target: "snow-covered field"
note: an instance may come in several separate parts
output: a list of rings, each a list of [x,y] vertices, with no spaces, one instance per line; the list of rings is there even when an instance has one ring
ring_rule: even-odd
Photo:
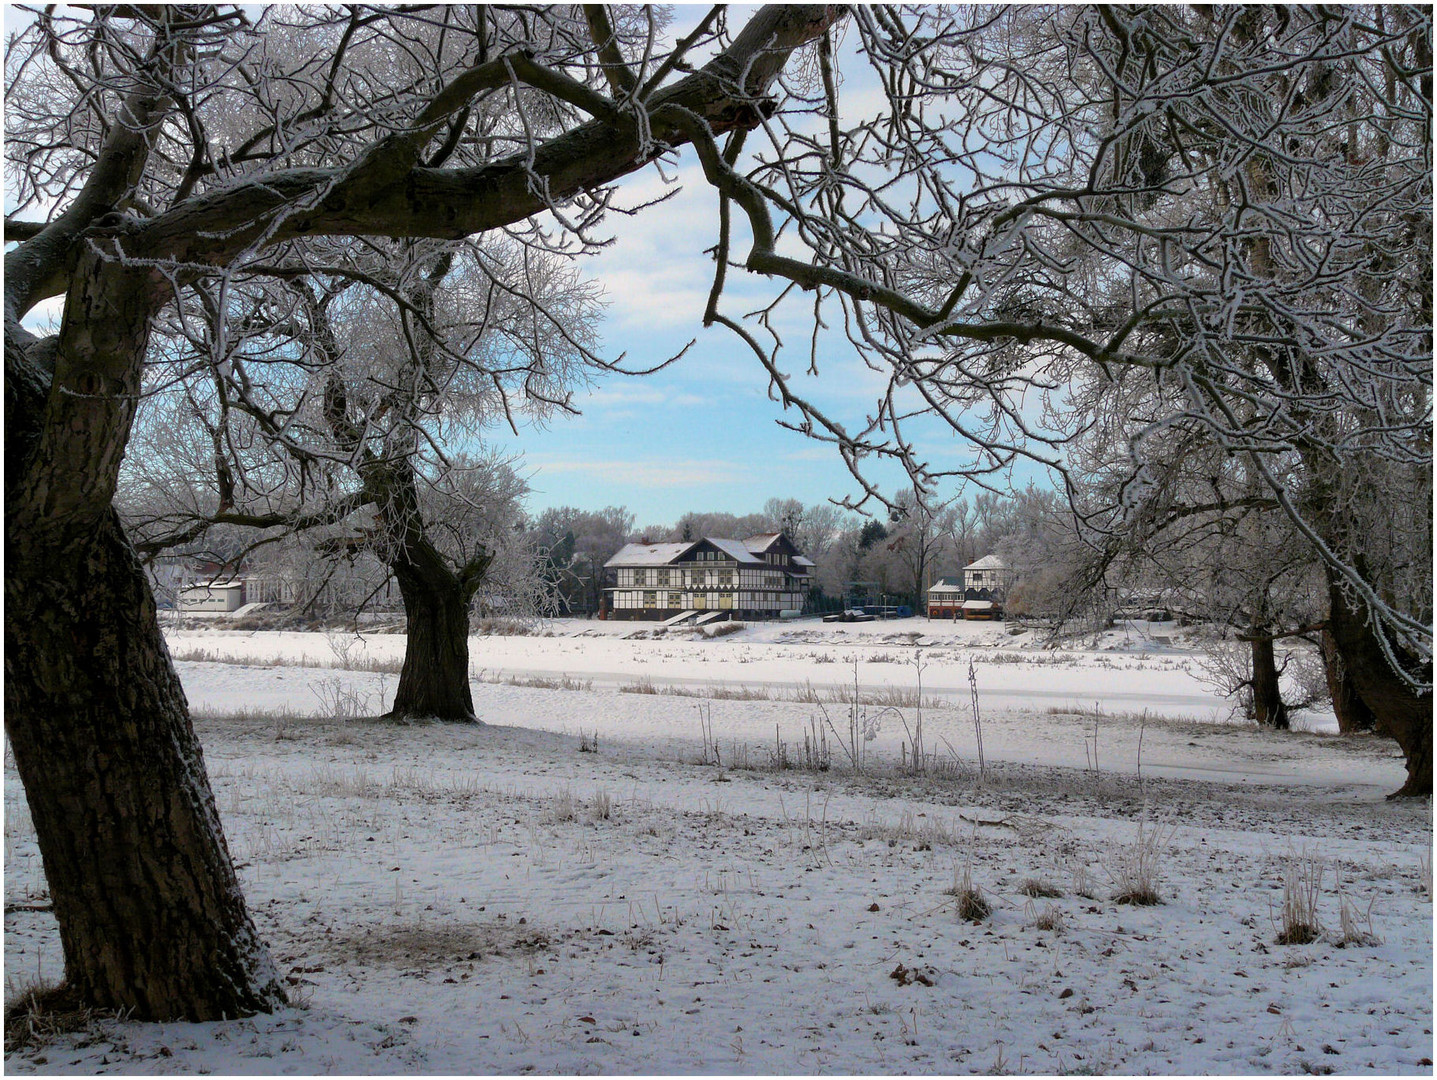
[[[1231,722],[1175,628],[1139,624],[1057,651],[1003,626],[909,621],[855,625],[771,624],[716,638],[650,634],[646,625],[556,621],[539,636],[481,637],[471,642],[479,727],[392,724],[346,717],[380,710],[403,639],[188,629],[169,636],[183,675],[246,896],[297,1003],[276,1016],[201,1025],[98,1022],[6,1055],[7,1071],[232,1073],[1313,1072],[1431,1073],[1433,1003],[1430,802],[1386,802],[1404,773],[1390,742],[1330,736],[1330,714],[1284,736]],[[62,973],[59,944],[19,782],[6,755],[6,997]],[[1280,946],[1285,874],[1321,871],[1317,942]],[[1143,908],[1113,900],[1140,851],[1163,903]],[[954,887],[965,872],[993,909],[982,923],[960,920]],[[836,699],[857,682],[871,739],[850,744],[850,706]],[[921,697],[926,775],[906,775]],[[986,774],[980,777],[969,665],[977,688]],[[776,759],[802,766],[826,750],[832,767],[774,769]]]

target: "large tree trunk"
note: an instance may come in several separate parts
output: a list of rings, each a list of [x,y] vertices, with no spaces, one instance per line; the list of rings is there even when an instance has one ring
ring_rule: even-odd
[[[1376,722],[1374,715],[1354,688],[1330,631],[1324,629],[1321,636],[1321,648],[1327,685],[1340,732],[1346,734],[1369,732],[1374,730]]]
[[[407,637],[405,657],[393,706],[388,715],[396,719],[425,718],[466,722],[475,721],[468,662],[469,605],[493,557],[483,552],[456,572],[429,538],[419,500],[418,483],[411,461],[401,460],[368,468],[365,479],[379,508],[387,562],[399,583],[407,620]]]
[[[1251,640],[1252,685],[1254,717],[1259,726],[1287,730],[1291,727],[1288,709],[1281,696],[1278,671],[1275,662],[1275,652],[1273,639],[1269,637],[1258,637]]]
[[[1432,795],[1433,699],[1430,693],[1420,693],[1392,667],[1376,635],[1380,632],[1368,615],[1365,604],[1342,589],[1339,576],[1328,570],[1330,605],[1329,630],[1351,684],[1374,717],[1377,731],[1396,740],[1404,753],[1408,775],[1406,783],[1392,797]],[[1430,685],[1432,671],[1429,664],[1424,670],[1412,672]],[[1405,660],[1400,650],[1393,650],[1401,660]]]
[[[140,1020],[214,1020],[268,1010],[285,1001],[273,967],[250,919],[226,845],[183,693],[157,625],[155,604],[137,560],[112,512],[89,538],[71,540],[60,551],[8,529],[5,587],[5,724],[33,819],[64,951],[67,989],[84,1005],[130,1010]]]
[[[403,667],[390,716],[397,718],[432,718],[454,721],[473,721],[475,717],[469,681],[469,600],[473,590],[466,591],[457,577],[429,551],[430,558],[399,558],[393,565],[405,606],[407,625],[407,641]]]
[[[137,399],[151,315],[167,294],[163,279],[105,262],[92,250],[76,265],[59,338],[39,343],[8,319],[5,333],[6,399],[5,726],[30,808],[64,951],[68,994],[81,1004],[129,1010],[138,1018],[210,1020],[267,1010],[285,1001],[270,959],[249,917],[225,842],[183,692],[161,636],[152,593],[111,503]]]

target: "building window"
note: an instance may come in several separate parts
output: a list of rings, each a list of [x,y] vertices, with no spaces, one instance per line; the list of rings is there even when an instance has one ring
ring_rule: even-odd
[[[645,608],[655,608],[657,605],[657,593],[653,591],[645,591],[643,595],[643,604]]]
[[[667,586],[670,582],[670,572],[666,569],[660,569],[655,572],[657,577],[656,584],[662,586]]]

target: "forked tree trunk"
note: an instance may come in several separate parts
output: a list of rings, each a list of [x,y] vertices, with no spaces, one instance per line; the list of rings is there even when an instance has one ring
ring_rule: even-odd
[[[431,718],[454,721],[473,721],[475,717],[469,681],[469,594],[445,566],[424,568],[408,560],[398,560],[394,566],[404,603],[407,622],[407,643],[400,679],[390,716],[397,718]]]
[[[1327,686],[1340,732],[1344,734],[1351,734],[1373,731],[1376,722],[1373,713],[1353,687],[1330,631],[1324,629],[1321,638],[1321,649]]]
[[[366,470],[365,482],[379,511],[385,561],[399,584],[407,621],[406,651],[395,699],[388,716],[395,719],[432,719],[467,722],[476,720],[469,682],[469,604],[493,558],[482,553],[456,572],[428,537],[419,498],[418,482],[411,461],[381,463]]]
[[[285,1000],[269,957],[251,921],[229,856],[182,689],[158,627],[153,596],[115,514],[110,512],[91,536],[70,541],[60,550],[30,542],[25,533],[7,528],[5,693],[6,727],[33,820],[64,951],[67,989],[84,1005],[130,1010],[137,1019],[206,1021],[270,1010]]]
[[[1255,638],[1251,643],[1252,676],[1251,683],[1253,698],[1254,717],[1259,726],[1287,730],[1291,727],[1288,709],[1281,695],[1279,675],[1275,662],[1274,641],[1270,638]]]
[[[1433,696],[1419,693],[1394,670],[1386,657],[1364,604],[1341,587],[1337,574],[1329,570],[1329,629],[1351,685],[1373,714],[1377,731],[1396,740],[1404,753],[1408,775],[1405,784],[1390,797],[1431,796],[1432,790]],[[1429,664],[1422,670],[1413,673],[1430,684],[1432,671]]]

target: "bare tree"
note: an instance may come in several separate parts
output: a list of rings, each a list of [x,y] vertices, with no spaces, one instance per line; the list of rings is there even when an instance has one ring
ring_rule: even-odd
[[[950,554],[949,540],[956,527],[956,513],[951,505],[936,505],[922,498],[918,492],[912,490],[898,493],[893,500],[893,508],[890,512],[891,527],[883,545],[892,555],[900,570],[895,589],[909,596],[916,609],[923,604],[934,567],[946,561]]]
[[[347,519],[348,529],[323,541],[332,554],[368,551],[391,569],[403,598],[408,630],[405,657],[390,716],[473,720],[468,648],[469,604],[489,575],[495,552],[481,546],[461,551],[452,528],[438,544],[435,531],[448,520],[481,520],[454,501],[458,490],[443,480],[454,470],[444,445],[481,438],[486,424],[521,413],[540,418],[571,408],[571,392],[594,371],[614,368],[593,352],[598,294],[560,254],[492,238],[482,242],[369,242],[328,246],[323,272],[298,263],[292,271],[227,285],[230,295],[201,294],[209,318],[182,311],[161,328],[176,358],[173,364],[152,363],[146,378],[184,400],[214,447],[209,492],[198,509],[185,502],[166,509],[161,521],[178,530],[157,535],[157,522],[142,522],[142,550],[189,538],[212,522],[247,524],[270,529],[314,527]],[[514,471],[491,457],[485,493],[472,482],[481,463],[467,464],[468,488],[502,512],[517,515]],[[181,377],[198,357],[215,376],[203,395]],[[224,302],[245,320],[224,335],[213,331]],[[353,518],[362,506],[370,517],[356,530]]]
[[[1222,454],[1176,425],[1168,430],[1161,481],[1154,484],[1140,510],[1126,514],[1119,544],[1099,545],[1080,579],[1092,587],[1111,569],[1124,584],[1148,583],[1154,586],[1164,606],[1212,626],[1217,636],[1207,642],[1208,669],[1223,692],[1237,697],[1248,718],[1264,726],[1288,729],[1290,712],[1314,704],[1311,695],[1292,701],[1284,697],[1280,680],[1290,663],[1303,663],[1317,651],[1299,652],[1292,647],[1303,636],[1314,646],[1324,618],[1327,600],[1321,565],[1293,532],[1290,522],[1246,468],[1244,458]],[[1084,498],[1112,507],[1114,492],[1093,496],[1098,477],[1092,477]]]
[[[218,334],[231,330],[227,286],[248,276],[288,271],[320,237],[460,238],[499,229],[537,246],[590,242],[614,195],[605,186],[702,133],[707,139],[760,124],[775,109],[774,81],[790,56],[842,15],[838,8],[764,8],[732,35],[720,8],[708,11],[675,41],[652,12],[624,10],[615,24],[606,9],[446,7],[246,10],[189,6],[27,11],[28,24],[6,44],[6,157],[15,214],[6,220],[5,306],[6,412],[6,725],[37,833],[65,952],[68,992],[88,1004],[131,1009],[137,1017],[219,1018],[270,1007],[284,996],[240,894],[178,680],[159,633],[152,596],[112,505],[158,316],[206,289],[220,296]],[[64,297],[59,332],[38,336],[21,322],[49,297]]]
[[[599,511],[586,511],[567,506],[547,509],[535,522],[536,541],[545,558],[549,589],[556,608],[561,611],[591,614],[599,611],[604,587],[604,565],[629,539],[634,527],[634,515],[624,508],[611,506]]]
[[[818,594],[837,595],[844,579],[835,579],[835,567],[843,561],[839,548],[843,535],[853,517],[833,502],[820,502],[806,506],[798,499],[771,498],[765,502],[762,513],[766,521],[765,530],[786,532],[799,551],[814,562],[810,588]]]
[[[875,458],[901,462],[926,497],[948,476],[992,482],[1022,457],[1051,469],[1069,486],[1065,449],[1088,421],[1070,394],[1141,378],[1162,386],[1167,410],[1123,422],[1129,474],[1122,508],[1141,507],[1159,463],[1145,447],[1172,422],[1190,423],[1212,447],[1241,456],[1327,575],[1330,634],[1358,693],[1407,758],[1406,795],[1431,793],[1431,507],[1431,400],[1431,16],[1425,8],[1301,9],[1239,6],[1218,8],[855,8],[851,24],[885,99],[878,112],[844,112],[834,38],[826,34],[807,82],[789,86],[797,106],[763,124],[764,149],[741,159],[744,132],[721,144],[690,124],[705,176],[721,195],[720,263],[705,320],[731,328],[749,345],[800,432],[835,445],[869,498],[882,498],[865,468]],[[847,337],[888,386],[853,426],[804,394],[780,363],[776,321],[791,288],[744,322],[723,312],[729,260],[814,294],[799,301]],[[921,417],[938,419],[975,449],[968,463],[938,467],[914,444]],[[1417,496],[1395,513],[1383,490],[1393,483]],[[747,254],[729,218],[734,207],[747,227]],[[1123,527],[1121,515],[1085,523],[1089,529]],[[815,337],[808,371],[821,368]]]

